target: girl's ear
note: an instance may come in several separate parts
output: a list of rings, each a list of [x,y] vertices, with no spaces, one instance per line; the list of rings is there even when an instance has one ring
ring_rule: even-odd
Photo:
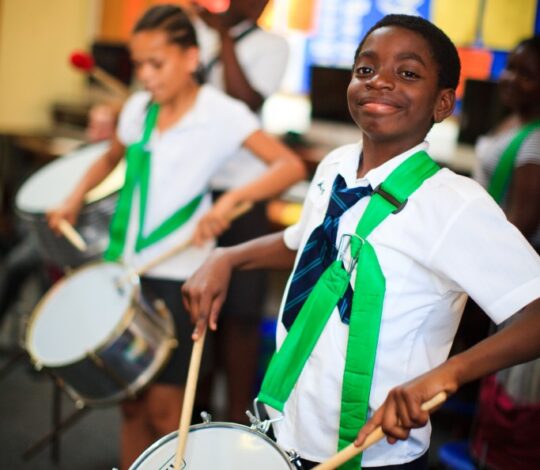
[[[199,64],[199,48],[194,46],[191,46],[185,50],[186,57],[188,65],[188,69],[191,73],[195,73],[197,71]]]
[[[436,104],[434,110],[433,118],[436,123],[442,122],[446,118],[452,114],[455,104],[456,97],[455,94],[455,90],[448,88],[440,90],[438,95]]]

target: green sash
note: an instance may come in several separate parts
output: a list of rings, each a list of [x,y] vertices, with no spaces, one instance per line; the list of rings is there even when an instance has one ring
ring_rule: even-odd
[[[258,399],[281,412],[310,355],[339,299],[343,296],[350,281],[351,273],[356,264],[356,276],[351,313],[345,367],[343,380],[338,449],[342,449],[354,441],[359,430],[366,420],[385,292],[385,280],[374,249],[367,239],[370,233],[391,214],[399,212],[405,205],[409,196],[427,179],[438,171],[439,167],[423,150],[410,157],[397,167],[374,192],[351,240],[351,266],[346,270],[341,259],[334,261],[322,275],[302,307],[280,349],[274,354],[262,383]],[[339,468],[350,470],[360,468],[361,455]]]
[[[149,234],[144,236],[143,231],[145,220],[150,177],[151,154],[146,147],[156,123],[159,111],[159,105],[151,103],[146,117],[142,140],[129,146],[126,153],[127,166],[124,186],[122,187],[115,212],[110,227],[110,243],[104,255],[105,260],[114,261],[120,258],[124,250],[131,211],[133,196],[133,192],[138,184],[140,188],[140,212],[138,233],[134,251],[138,252],[164,238],[184,224],[193,214],[201,202],[203,195],[198,195],[187,204],[176,211]]]
[[[488,189],[489,194],[494,198],[496,202],[500,204],[507,189],[510,182],[515,163],[515,159],[520,148],[527,136],[536,129],[540,127],[540,120],[536,120],[524,126],[519,130],[503,153],[495,169],[489,182]]]

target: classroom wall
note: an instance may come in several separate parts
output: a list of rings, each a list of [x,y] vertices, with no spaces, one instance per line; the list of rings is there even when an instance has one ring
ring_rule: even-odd
[[[68,60],[70,53],[75,49],[83,49],[87,47],[94,32],[94,23],[95,10],[100,2],[96,0],[1,0],[0,8],[0,131],[5,132],[11,129],[23,130],[45,128],[50,124],[50,106],[56,100],[74,100],[84,98],[85,77],[70,67]]]

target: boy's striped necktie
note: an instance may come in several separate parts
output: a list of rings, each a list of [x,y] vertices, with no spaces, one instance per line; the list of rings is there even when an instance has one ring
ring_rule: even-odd
[[[339,174],[335,178],[327,211],[323,223],[312,232],[304,248],[297,266],[294,272],[287,296],[282,321],[287,330],[289,330],[304,302],[322,274],[337,257],[336,239],[340,216],[363,197],[371,195],[373,191],[371,185],[347,189],[345,179]],[[348,324],[350,315],[350,309],[352,301],[352,289],[350,284],[345,295],[338,304],[341,317],[344,323]]]

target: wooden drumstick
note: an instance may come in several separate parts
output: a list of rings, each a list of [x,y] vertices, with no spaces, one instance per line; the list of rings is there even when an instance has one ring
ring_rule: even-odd
[[[83,51],[75,51],[70,56],[70,61],[73,66],[80,70],[89,74],[115,94],[125,99],[129,94],[129,88],[122,82],[101,68],[95,65],[94,58],[89,54]]]
[[[200,337],[194,342],[190,362],[182,407],[182,409],[178,432],[178,442],[175,460],[174,469],[179,470],[182,464],[192,415],[196,389],[206,333],[206,327]]]
[[[356,447],[353,443],[340,451],[324,462],[314,467],[314,470],[331,470],[336,468],[348,461],[382,439],[385,435],[380,425],[378,427],[367,436],[364,442],[360,447]],[[445,401],[447,397],[446,392],[440,392],[420,406],[423,411],[428,411],[439,405]]]
[[[138,268],[124,277],[120,278],[117,283],[117,287],[122,287],[125,282],[134,275],[141,276],[154,267],[162,263],[162,262],[175,255],[192,245],[193,239],[189,239],[177,245]],[[253,203],[249,202],[243,202],[234,208],[228,217],[228,221],[232,221],[249,211],[253,207]]]
[[[58,225],[60,231],[71,244],[81,252],[85,252],[87,249],[87,244],[81,236],[76,230],[68,221],[64,219],[60,219]]]

